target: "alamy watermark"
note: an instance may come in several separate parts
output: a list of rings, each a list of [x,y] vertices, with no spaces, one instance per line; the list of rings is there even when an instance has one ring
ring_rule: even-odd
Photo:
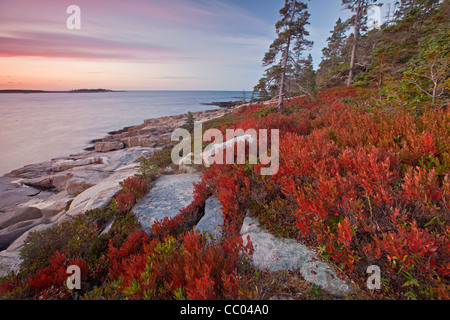
[[[66,285],[69,290],[74,290],[74,289],[78,290],[81,289],[81,271],[79,266],[75,265],[71,265],[67,268],[66,273],[71,275],[66,279]]]
[[[79,6],[75,5],[69,5],[71,6],[67,7],[66,13],[71,15],[67,18],[66,23],[66,25],[69,30],[77,30],[81,29],[81,10]]]
[[[172,149],[171,158],[174,164],[181,165],[188,165],[195,164],[209,166],[214,163],[219,164],[225,164],[246,164],[246,146],[248,143],[248,163],[254,165],[260,163],[266,167],[261,168],[261,175],[273,175],[277,173],[279,169],[279,129],[271,129],[270,132],[266,129],[249,129],[245,131],[242,129],[226,129],[225,142],[222,132],[217,129],[209,129],[203,135],[202,122],[194,122],[193,142],[194,150],[192,150],[192,139],[191,134],[188,130],[180,128],[174,131],[171,137],[172,141],[181,141]],[[212,142],[203,150],[203,142]],[[270,154],[269,156],[268,143],[270,136]]]
[[[379,266],[375,265],[372,265],[367,268],[366,273],[371,274],[368,278],[366,284],[368,289],[372,290],[377,289],[377,290],[381,289],[381,270]]]

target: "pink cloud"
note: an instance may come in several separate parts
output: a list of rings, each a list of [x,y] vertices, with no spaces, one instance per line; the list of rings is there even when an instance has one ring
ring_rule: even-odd
[[[163,1],[159,0],[145,1],[140,0],[132,1],[115,0],[105,1],[96,1],[76,0],[77,5],[81,8],[82,29],[71,33],[66,29],[65,22],[68,17],[65,4],[57,0],[30,1],[18,0],[5,5],[0,3],[0,40],[2,44],[0,48],[0,57],[23,56],[103,59],[142,59],[147,60],[184,58],[179,50],[175,49],[176,41],[159,37],[155,42],[151,38],[166,29],[165,24],[176,28],[195,23],[200,23],[201,19],[188,12],[196,9],[187,5],[191,0],[180,0]]]
[[[16,33],[15,37],[0,37],[0,41],[2,45],[0,52],[0,56],[6,57],[19,56],[28,56],[49,57],[72,58],[116,59],[150,59],[156,56],[163,56],[167,58],[176,57],[180,54],[174,49],[162,46],[147,43],[123,42],[105,39],[89,37],[80,35],[75,35],[55,34],[35,32],[23,32]]]

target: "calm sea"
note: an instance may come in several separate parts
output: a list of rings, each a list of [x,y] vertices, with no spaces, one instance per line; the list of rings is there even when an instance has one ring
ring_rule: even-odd
[[[131,91],[125,92],[90,93],[45,93],[23,94],[0,94],[0,176],[25,165],[49,160],[53,158],[81,152],[85,148],[90,146],[89,141],[106,136],[108,132],[120,129],[124,127],[142,124],[145,119],[181,114],[191,111],[199,111],[217,108],[213,106],[200,104],[216,101],[236,101],[241,99],[242,91]]]

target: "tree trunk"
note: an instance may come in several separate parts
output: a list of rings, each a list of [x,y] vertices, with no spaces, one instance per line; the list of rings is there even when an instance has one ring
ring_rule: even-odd
[[[354,31],[354,36],[351,56],[351,60],[349,74],[347,82],[347,86],[349,86],[353,83],[354,73],[354,69],[356,61],[356,52],[359,36],[359,24],[360,18],[361,4],[361,0],[358,0],[355,20]]]
[[[282,66],[282,72],[280,85],[279,98],[278,108],[279,110],[283,107],[284,103],[284,94],[285,82],[285,78],[287,63],[289,55],[289,51],[291,38],[291,25],[289,25],[289,30],[287,42],[286,47],[284,54]],[[296,0],[293,0],[293,6],[290,21],[291,24],[294,18],[296,7]]]
[[[283,60],[282,71],[280,86],[279,97],[279,101],[278,105],[280,110],[283,106],[284,102],[284,95],[285,79],[285,75],[286,71],[287,63],[289,52],[290,41],[290,37],[289,37],[284,54]]]

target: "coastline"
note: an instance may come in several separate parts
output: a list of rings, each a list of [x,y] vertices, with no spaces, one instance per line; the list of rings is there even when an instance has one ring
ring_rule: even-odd
[[[0,94],[20,94],[41,93],[100,93],[121,92],[126,92],[128,91],[121,90],[99,89],[85,89],[65,90],[59,91],[53,90],[49,91],[45,90],[33,90],[11,89],[6,89],[4,90],[0,90]]]
[[[0,177],[0,190],[2,197],[0,204],[0,278],[13,270],[17,270],[21,262],[19,253],[28,234],[33,231],[40,231],[59,224],[91,209],[106,206],[120,189],[120,182],[136,173],[136,160],[140,157],[148,157],[156,151],[171,147],[171,133],[186,123],[187,113],[173,116],[168,116],[144,120],[142,124],[117,130],[102,138],[93,140],[93,147],[83,152],[28,165],[14,170]],[[229,112],[229,108],[220,108],[191,113],[196,121],[205,121],[217,118]]]
[[[103,215],[114,199],[116,206],[125,188],[126,181],[138,173],[137,162],[142,158],[148,158],[157,150],[169,151],[172,145],[169,141],[173,130],[186,124],[188,113],[145,120],[143,124],[115,131],[103,138],[94,140],[94,150],[55,159],[41,163],[29,165],[13,171],[0,179],[0,191],[11,202],[11,210],[6,212],[4,203],[0,203],[0,212],[4,212],[0,219],[0,278],[20,269],[22,264],[21,251],[31,249],[24,243],[31,231],[41,232],[49,228],[59,226],[49,231],[58,230],[77,223],[80,218],[91,217],[93,212],[100,215],[90,222],[101,237],[113,230],[114,221],[105,220]],[[131,209],[142,229],[149,229],[155,220],[178,217],[177,213],[181,211],[181,220],[176,219],[176,228],[196,228],[200,233],[204,231],[220,236],[222,228],[224,211],[219,197],[210,194],[202,195],[204,203],[199,203],[194,185],[203,177],[196,166],[172,165],[170,158],[166,159],[167,152],[157,152],[150,160],[159,170],[151,190],[135,202],[134,196]],[[241,239],[253,240],[257,249],[252,255],[250,262],[257,268],[267,268],[266,259],[269,263],[271,273],[281,269],[300,269],[303,279],[323,288],[327,294],[338,297],[344,296],[352,291],[351,286],[336,274],[327,263],[320,262],[314,251],[292,239],[279,239],[263,228],[258,226],[260,221],[247,215],[242,223],[239,233]],[[219,118],[234,109],[220,109],[192,112],[193,120],[202,122]],[[83,237],[78,228],[74,236],[77,240]],[[165,161],[157,160],[163,153]],[[295,261],[302,261],[301,266]],[[312,273],[319,276],[310,277]],[[292,252],[296,252],[293,258]]]

